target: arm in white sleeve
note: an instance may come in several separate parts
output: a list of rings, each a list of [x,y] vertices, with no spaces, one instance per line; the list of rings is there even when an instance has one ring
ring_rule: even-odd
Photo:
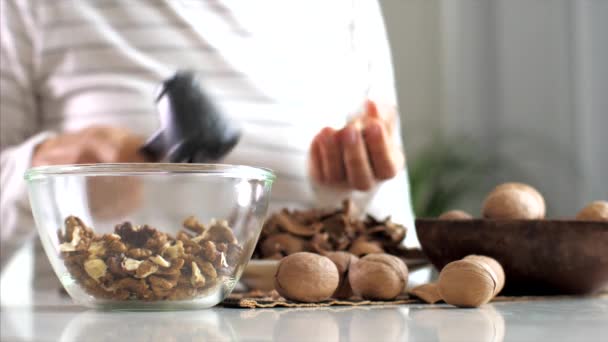
[[[32,6],[28,1],[12,0],[0,0],[0,157],[0,215],[1,261],[3,265],[7,259],[34,231],[27,195],[26,185],[23,176],[26,169],[30,167],[32,154],[36,146],[52,133],[39,131],[40,124],[34,85],[34,71],[36,59],[35,19],[31,14]]]
[[[370,85],[368,97],[373,101],[377,103],[394,107],[398,114],[397,100],[391,54],[380,5],[376,0],[359,0],[354,2],[355,23],[354,27],[355,45],[359,53],[363,53],[369,62],[369,71],[368,78]],[[389,180],[381,182],[368,192],[348,191],[341,191],[324,187],[315,186],[315,193],[321,205],[335,205],[343,198],[348,197],[352,198],[360,209],[381,218],[391,215],[394,221],[405,225],[408,229],[408,236],[406,242],[407,246],[417,246],[418,244],[415,234],[414,220],[410,195],[410,189],[407,168],[403,169],[397,176]],[[393,134],[396,145],[403,149],[402,139],[400,132],[400,123],[399,114],[397,116]]]

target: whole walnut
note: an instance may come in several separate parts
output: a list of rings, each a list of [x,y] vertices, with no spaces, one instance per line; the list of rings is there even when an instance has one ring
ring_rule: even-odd
[[[394,256],[387,254],[370,254],[351,265],[349,273],[349,281],[355,295],[358,295],[366,299],[390,300],[395,298],[404,291],[408,280],[408,269],[404,262],[400,259]]]
[[[596,201],[591,203],[584,208],[577,214],[576,219],[579,220],[602,221],[608,221],[608,201]]]
[[[545,201],[540,193],[535,189],[528,185],[520,183],[505,183],[495,188],[486,198],[483,204],[483,215],[485,218],[498,219],[543,219],[545,215],[546,209]]]
[[[464,211],[460,210],[451,210],[444,213],[439,216],[439,219],[446,220],[466,220],[474,218],[468,213]]]
[[[291,300],[303,302],[317,302],[325,300],[332,296],[338,287],[339,283],[339,274],[336,265],[327,257],[307,252],[299,252],[290,255],[282,259],[279,264],[275,277],[275,288],[281,296]]]
[[[461,260],[454,261],[446,265],[441,271],[437,283],[440,296],[446,303],[461,307],[478,307],[489,302],[504,286],[505,279],[504,272],[501,265],[495,260],[484,256],[469,256]]]
[[[351,297],[353,293],[348,277],[349,271],[351,266],[359,260],[359,258],[352,254],[347,252],[329,252],[324,255],[333,261],[336,266],[338,270],[339,276],[339,283],[338,287],[332,297],[339,299],[347,299]]]

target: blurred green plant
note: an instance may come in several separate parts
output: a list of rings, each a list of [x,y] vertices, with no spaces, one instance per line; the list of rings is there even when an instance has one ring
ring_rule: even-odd
[[[408,162],[411,192],[414,210],[417,217],[436,217],[448,210],[465,208],[455,208],[464,198],[481,197],[480,191],[484,189],[488,174],[495,169],[495,162],[491,158],[484,155],[474,143],[466,139],[453,139],[446,141],[435,142],[422,149],[416,158]]]

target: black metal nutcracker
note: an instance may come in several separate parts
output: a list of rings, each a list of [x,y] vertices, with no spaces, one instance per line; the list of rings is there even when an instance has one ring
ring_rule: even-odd
[[[178,71],[174,76],[162,83],[160,90],[156,99],[158,113],[160,117],[161,128],[152,135],[140,150],[149,160],[160,162],[185,163],[205,163],[217,161],[227,154],[238,143],[241,133],[239,125],[221,112],[210,97],[202,88],[198,79],[192,71]]]

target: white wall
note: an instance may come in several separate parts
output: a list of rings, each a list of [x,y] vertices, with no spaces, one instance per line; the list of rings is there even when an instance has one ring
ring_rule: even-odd
[[[608,0],[382,0],[393,51],[406,143],[414,158],[420,147],[439,136],[471,136],[478,140],[488,155],[496,156],[501,163],[501,172],[489,176],[493,182],[516,180],[528,182],[538,187],[547,197],[551,216],[571,216],[585,203],[593,199],[608,199]]]

